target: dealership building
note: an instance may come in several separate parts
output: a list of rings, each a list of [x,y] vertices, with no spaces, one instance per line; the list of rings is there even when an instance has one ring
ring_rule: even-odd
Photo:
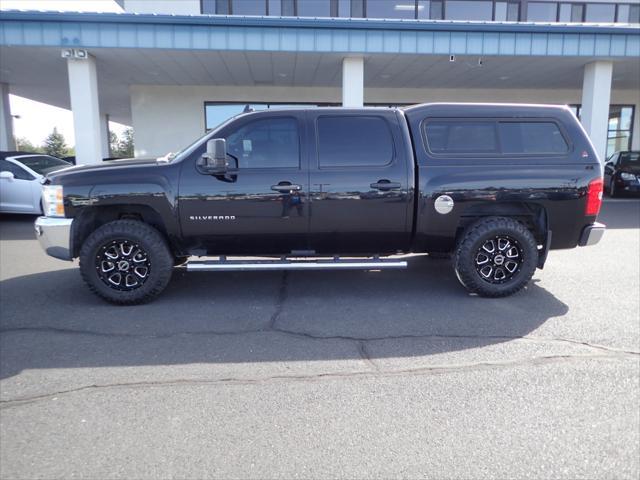
[[[616,150],[640,149],[640,1],[409,0],[114,0],[112,12],[0,11],[0,106],[1,110],[0,150],[12,149],[13,137],[9,93],[73,110],[77,163],[93,163],[108,155],[108,120],[134,126],[136,156],[157,156],[175,152],[248,105],[260,109],[295,105],[396,106],[427,102],[495,102],[565,104],[574,108],[602,158]]]

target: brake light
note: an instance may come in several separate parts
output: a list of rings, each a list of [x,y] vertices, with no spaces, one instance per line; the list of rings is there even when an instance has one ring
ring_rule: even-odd
[[[603,180],[601,177],[590,182],[588,186],[586,203],[585,214],[589,216],[597,216],[600,210],[602,202],[603,194]]]

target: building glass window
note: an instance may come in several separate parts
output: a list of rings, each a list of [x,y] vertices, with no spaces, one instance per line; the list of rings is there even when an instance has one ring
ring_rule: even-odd
[[[366,14],[367,18],[394,19],[415,19],[415,0],[396,0],[392,1],[378,0],[368,0],[366,3]]]
[[[584,5],[577,3],[560,3],[559,17],[559,21],[562,22],[580,23],[584,21],[583,19],[584,15]]]
[[[350,11],[351,17],[356,18],[364,18],[365,16],[365,9],[364,11],[365,5],[365,0],[351,0],[351,9]]]
[[[447,0],[445,6],[445,18],[448,20],[465,20],[488,21],[492,20],[493,5],[491,1],[471,0]]]
[[[444,17],[444,2],[441,0],[431,0],[430,5],[430,9],[429,18],[435,20],[442,20]]]
[[[557,18],[557,4],[552,2],[529,2],[527,8],[527,20],[534,22],[555,22]]]
[[[494,18],[492,18],[496,21],[506,21],[507,15],[507,3],[505,2],[495,2]]]
[[[615,151],[621,151],[630,150],[632,143],[632,129],[635,113],[635,107],[632,105],[610,105],[609,115],[606,158],[609,158]],[[570,105],[569,107],[580,120],[581,118],[581,105]]]
[[[507,8],[507,21],[514,22],[515,22],[519,21],[520,17],[520,3],[516,2],[509,2]]]
[[[338,2],[338,16],[343,18],[347,18],[351,16],[351,1],[349,0],[337,0]]]
[[[231,10],[233,15],[266,15],[267,2],[264,0],[232,0],[232,6]]]
[[[607,23],[615,21],[615,4],[587,4],[586,7],[585,22],[598,22]]]
[[[333,16],[331,10],[331,0],[304,0],[302,1],[298,0],[297,7],[297,16],[308,17],[328,17]]]
[[[640,23],[640,5],[631,5],[630,7],[628,19],[628,23],[632,23],[636,24]]]
[[[216,14],[217,12],[216,13],[217,7],[216,9],[217,0],[201,0],[201,13],[206,14]]]

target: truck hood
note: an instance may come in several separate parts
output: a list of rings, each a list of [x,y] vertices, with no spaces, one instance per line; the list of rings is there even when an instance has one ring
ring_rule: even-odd
[[[138,158],[134,159],[124,159],[104,161],[96,164],[73,166],[62,170],[51,173],[47,176],[48,179],[53,180],[58,177],[80,174],[90,174],[113,170],[123,170],[140,167],[150,167],[167,164],[167,162],[156,158]]]

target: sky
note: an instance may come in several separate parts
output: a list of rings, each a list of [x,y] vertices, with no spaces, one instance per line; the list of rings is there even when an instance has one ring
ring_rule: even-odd
[[[72,113],[68,110],[52,106],[13,95],[10,95],[11,112],[14,117],[14,133],[16,137],[26,138],[36,146],[41,144],[46,136],[56,127],[65,137],[67,145],[71,146],[75,144]],[[114,0],[0,0],[0,10],[20,9],[25,10],[60,10],[106,12],[121,12],[122,10]],[[110,121],[110,130],[120,136],[126,126]]]

